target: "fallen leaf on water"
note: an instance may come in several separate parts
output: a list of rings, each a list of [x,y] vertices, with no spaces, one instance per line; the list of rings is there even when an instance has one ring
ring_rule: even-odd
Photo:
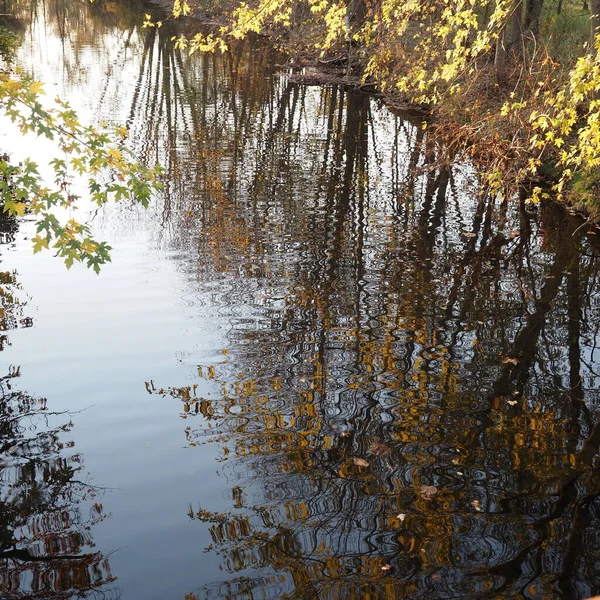
[[[381,570],[386,571],[387,571],[393,568],[392,567],[390,564],[386,564],[381,567]]]
[[[479,500],[473,500],[472,503],[471,503],[474,509],[479,512],[482,510]]]
[[[372,443],[369,448],[369,453],[378,456],[388,456],[391,452],[391,448],[385,444],[381,443]]]
[[[402,523],[405,520],[406,516],[404,513],[399,513],[396,518],[400,520]]]
[[[511,364],[516,366],[519,362],[517,358],[504,357],[502,360],[502,364]]]
[[[516,405],[517,403],[517,401],[515,400],[508,400],[507,403],[512,406]]]
[[[431,499],[437,492],[438,491],[437,487],[433,486],[426,485],[422,485],[419,489],[419,491],[422,497],[427,500]]]
[[[367,461],[364,459],[356,457],[355,457],[351,460],[353,460],[354,464],[360,467],[368,467],[369,465],[368,461]]]

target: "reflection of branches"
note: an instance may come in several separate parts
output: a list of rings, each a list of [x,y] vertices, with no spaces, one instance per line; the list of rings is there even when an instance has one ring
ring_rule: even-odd
[[[592,462],[581,460],[575,484],[569,461],[595,422],[592,409],[583,408],[594,392],[585,386],[591,349],[597,342],[594,315],[598,312],[595,259],[584,264],[584,253],[546,233],[554,227],[552,214],[525,205],[524,198],[502,203],[484,194],[468,196],[466,177],[451,167],[430,135],[397,118],[378,122],[370,99],[335,87],[315,92],[289,84],[285,78],[250,86],[239,53],[230,58],[173,59],[167,44],[157,40],[162,76],[147,55],[140,71],[139,100],[155,130],[154,111],[167,117],[174,185],[190,185],[172,225],[186,230],[171,243],[194,250],[196,258],[189,261],[189,285],[211,313],[226,321],[229,366],[206,365],[209,374],[198,386],[165,391],[182,404],[190,446],[210,439],[223,446],[222,460],[226,474],[245,483],[230,514],[201,513],[229,571],[255,568],[256,578],[232,592],[236,598],[256,597],[273,584],[278,597],[326,596],[371,597],[471,597],[482,591],[518,596],[533,579],[543,588],[560,575],[560,560],[547,561],[527,578],[513,576],[535,552],[546,552],[539,540],[567,544],[560,555],[569,564],[592,555],[576,541],[579,516],[569,522],[573,535],[548,530],[553,521],[592,505],[596,489],[593,480],[585,497],[571,495],[590,474]],[[392,176],[382,166],[393,146]],[[561,513],[555,512],[554,494],[566,503]],[[564,380],[578,384],[566,398]],[[561,577],[588,577],[566,571]]]
[[[428,501],[433,511],[449,504],[459,511],[470,510],[476,514],[486,505],[474,495],[481,493],[478,484],[455,486],[454,481],[462,479],[464,470],[484,468],[497,479],[484,487],[491,504],[495,495],[508,495],[506,486],[516,468],[501,445],[507,442],[495,433],[496,421],[491,417],[492,428],[462,433],[457,432],[452,411],[439,415],[425,404],[427,418],[418,423],[410,414],[418,410],[418,395],[413,393],[412,406],[396,409],[404,418],[401,437],[395,437],[398,425],[387,428],[376,427],[376,412],[380,399],[376,371],[362,372],[359,390],[352,391],[356,404],[337,404],[349,429],[340,431],[333,427],[338,419],[323,410],[328,398],[326,385],[333,389],[347,387],[348,381],[335,381],[336,365],[342,357],[344,364],[352,363],[348,371],[356,373],[372,362],[365,349],[373,342],[380,343],[383,337],[381,329],[365,326],[357,319],[355,325],[364,330],[357,345],[358,334],[352,337],[353,344],[340,344],[348,353],[344,357],[336,351],[321,324],[318,337],[313,334],[316,323],[306,327],[315,340],[320,340],[318,353],[269,374],[280,377],[286,391],[274,396],[257,380],[248,385],[257,401],[229,390],[221,403],[204,397],[202,413],[220,421],[221,440],[226,444],[233,442],[240,469],[252,471],[287,499],[285,514],[278,507],[278,503],[265,492],[265,505],[244,507],[258,518],[236,516],[223,520],[211,530],[216,543],[228,549],[228,567],[234,570],[271,565],[292,573],[295,580],[303,581],[314,560],[338,560],[337,567],[346,569],[352,560],[372,558],[377,560],[400,561],[410,547],[408,556],[420,561],[425,574],[435,564],[453,572],[451,539],[444,536],[428,518]],[[541,336],[551,329],[554,304],[558,299],[564,267],[573,261],[573,254],[564,245],[556,247],[555,260],[543,284],[534,308],[524,324],[511,330],[515,335],[512,352],[505,345],[503,356],[515,359],[499,368],[499,383],[493,385],[495,399],[499,391],[518,379],[521,393],[526,394],[527,378],[532,375],[539,389],[553,372],[535,369],[535,356],[540,352],[550,352],[537,344]],[[456,333],[481,310],[476,304],[490,299],[478,295],[479,265],[501,254],[507,245],[501,235],[489,236],[483,233],[479,247],[471,237],[465,244],[465,257],[456,268],[472,271],[473,292],[470,301],[461,302],[460,321],[452,330],[457,359],[464,361],[464,344]],[[578,486],[575,482],[588,473],[592,463],[582,456],[580,471],[563,476],[559,503],[548,513],[532,524],[534,531],[543,531],[568,509],[581,516],[581,509],[594,502],[595,490],[586,499],[578,500],[570,492]],[[527,582],[511,577],[538,544],[516,545],[511,557],[496,564],[489,573],[500,573],[506,582],[495,591],[520,589]],[[311,361],[317,370],[328,370],[327,385],[322,378],[314,378],[309,405],[312,419],[300,420],[306,400],[294,388],[307,361]],[[380,463],[375,457],[365,461],[367,473],[348,471],[347,461],[354,455],[363,453],[375,437],[380,439],[392,458]],[[526,442],[516,440],[522,435],[516,426],[514,442],[525,464],[535,464],[540,443],[565,448],[572,442],[549,435],[547,440],[538,438],[529,456]],[[413,512],[415,521],[404,525],[405,533],[386,546],[380,543],[388,534],[390,507],[404,514]],[[415,368],[414,342],[395,347],[393,360],[402,370],[400,377]],[[415,493],[419,479],[435,483],[443,501],[428,500],[424,504]],[[460,467],[442,466],[445,449],[454,446],[467,449],[475,455],[462,458]],[[524,253],[512,251],[506,255],[506,265],[513,265],[516,282]],[[336,585],[336,578],[315,581],[313,572],[312,589],[320,593]],[[331,311],[340,291],[331,294],[320,298]],[[448,408],[457,403],[455,392],[450,388],[444,391]],[[540,475],[540,486],[554,485],[554,475]],[[567,544],[568,563],[576,559],[570,556],[580,545],[572,541]],[[453,289],[466,280],[462,275],[453,274]],[[481,394],[470,411],[487,406]],[[531,265],[531,273],[537,277],[545,276],[536,263]],[[358,570],[357,581],[368,581],[368,570]],[[491,229],[492,213],[488,204],[485,231]],[[430,464],[418,456],[424,452],[439,462]],[[446,323],[451,323],[456,312],[446,310]],[[410,486],[405,493],[399,493],[399,480]],[[256,364],[251,370],[264,373],[265,365]],[[553,403],[547,402],[548,419],[552,419]],[[526,302],[517,297],[516,309],[521,310]],[[347,591],[353,579],[344,571]],[[437,521],[454,518],[437,512]],[[432,369],[434,362],[426,357],[422,363]],[[594,446],[585,456],[594,457],[598,449]],[[301,585],[292,597],[303,597]],[[482,443],[486,453],[482,457],[477,442]],[[266,535],[263,529],[267,523],[273,534]],[[488,527],[493,528],[494,517],[491,511]],[[377,498],[374,506],[369,506],[368,497]],[[576,310],[571,307],[571,320],[577,318]],[[463,300],[457,290],[450,297]],[[573,264],[569,271],[574,278],[577,272]],[[335,317],[333,310],[325,322],[331,322]],[[475,213],[475,219],[484,217],[482,210]],[[429,222],[422,221],[422,228],[429,229]],[[397,353],[400,348],[407,349],[408,354]],[[578,357],[574,351],[570,356],[571,362]],[[573,532],[579,531],[579,525],[573,523]],[[326,547],[321,547],[321,539],[327,539]],[[491,353],[492,361],[497,362],[497,354]],[[543,431],[538,424],[531,431]],[[385,585],[374,578],[373,585]],[[411,334],[416,338],[420,333],[415,329]],[[547,338],[550,349],[554,338]],[[502,326],[494,321],[487,326]],[[501,529],[495,533],[502,540]],[[297,342],[302,349],[302,336]],[[195,402],[188,394],[186,401]]]
[[[31,597],[42,597],[57,600],[71,597],[76,593],[81,598],[101,589],[106,583],[113,580],[107,558],[98,552],[90,553],[82,552],[84,547],[92,544],[89,531],[93,525],[105,518],[101,504],[96,502],[91,506],[89,519],[82,519],[79,510],[80,503],[93,500],[100,490],[86,482],[77,479],[75,474],[82,470],[81,458],[77,453],[65,458],[64,450],[73,444],[61,440],[63,433],[70,430],[72,422],[51,426],[57,417],[72,416],[71,412],[47,411],[45,398],[38,399],[15,389],[14,379],[20,375],[20,369],[16,369],[0,379],[0,557],[3,568],[0,578],[0,593],[9,600]]]

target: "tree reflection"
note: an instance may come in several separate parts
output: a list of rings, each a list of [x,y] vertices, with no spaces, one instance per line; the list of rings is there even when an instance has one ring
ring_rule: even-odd
[[[33,397],[17,388],[15,378],[20,375],[20,369],[14,369],[0,380],[0,562],[0,594],[7,599],[32,598],[62,598],[83,597],[102,592],[102,597],[115,596],[103,587],[113,581],[108,559],[99,552],[84,551],[94,545],[90,533],[91,527],[105,517],[102,505],[97,500],[98,491],[88,483],[78,478],[83,469],[81,457],[70,450],[72,443],[63,441],[64,432],[71,430],[72,422],[50,425],[70,415],[48,411],[46,399]],[[89,515],[85,516],[80,512],[83,506],[89,507]]]
[[[133,144],[166,164],[169,178],[163,214],[171,249],[191,258],[181,263],[187,277],[191,330],[196,319],[199,345],[206,322],[225,332],[223,362],[207,364],[203,354],[197,382],[188,387],[155,390],[181,400],[188,444],[196,446],[211,438],[222,446],[223,468],[231,487],[231,510],[215,515],[193,501],[189,518],[207,522],[225,568],[241,578],[196,591],[196,596],[243,598],[443,598],[583,597],[599,592],[597,521],[599,513],[597,463],[600,428],[598,420],[598,249],[592,235],[585,235],[577,221],[556,208],[528,206],[521,197],[504,203],[480,190],[473,168],[454,160],[416,119],[386,112],[370,97],[337,87],[317,89],[298,86],[284,73],[276,74],[266,50],[236,51],[227,56],[188,57],[174,50],[173,31],[165,27],[127,36],[141,47],[128,113]]]
[[[600,488],[594,469],[600,439],[594,359],[598,339],[597,250],[592,236],[583,236],[577,220],[552,207],[534,208],[518,198],[507,204],[478,191],[476,178],[467,167],[450,166],[435,140],[400,117],[383,120],[370,98],[332,87],[313,94],[293,85],[281,88],[274,104],[263,105],[272,126],[256,131],[254,146],[265,151],[237,162],[236,173],[243,169],[246,186],[232,185],[229,153],[222,149],[207,166],[222,193],[188,208],[185,219],[194,218],[199,249],[193,271],[198,290],[209,284],[224,291],[211,302],[228,317],[230,345],[221,364],[203,365],[195,386],[157,390],[151,382],[147,389],[181,399],[187,424],[186,439],[192,447],[211,439],[222,445],[224,469],[231,483],[232,511],[217,515],[192,504],[189,518],[209,523],[215,549],[223,554],[223,568],[243,577],[194,592],[197,597],[266,598],[584,597],[599,591],[595,534]],[[232,275],[220,289],[222,273]]]

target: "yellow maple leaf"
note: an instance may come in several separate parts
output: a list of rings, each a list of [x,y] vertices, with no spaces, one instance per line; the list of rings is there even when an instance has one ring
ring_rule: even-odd
[[[119,163],[122,159],[122,153],[118,150],[114,148],[109,148],[108,151],[108,162],[111,163]]]
[[[44,84],[41,82],[35,81],[31,83],[30,89],[31,91],[37,94],[45,94],[43,87]]]
[[[13,205],[13,209],[15,213],[19,216],[24,216],[26,207],[25,203],[21,202],[14,202]]]
[[[48,249],[48,240],[37,235],[33,239],[32,237],[33,245],[33,250],[34,254],[39,252],[44,248]]]

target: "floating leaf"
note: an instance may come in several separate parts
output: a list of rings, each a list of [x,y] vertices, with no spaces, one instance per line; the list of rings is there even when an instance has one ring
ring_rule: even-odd
[[[369,463],[365,459],[357,457],[354,457],[352,460],[354,464],[360,467],[369,467]]]
[[[391,448],[385,444],[381,443],[372,443],[369,448],[369,453],[375,456],[382,456],[380,457],[388,456],[391,452]]]
[[[438,491],[437,486],[423,485],[419,488],[419,492],[422,497],[427,500],[431,499]]]

